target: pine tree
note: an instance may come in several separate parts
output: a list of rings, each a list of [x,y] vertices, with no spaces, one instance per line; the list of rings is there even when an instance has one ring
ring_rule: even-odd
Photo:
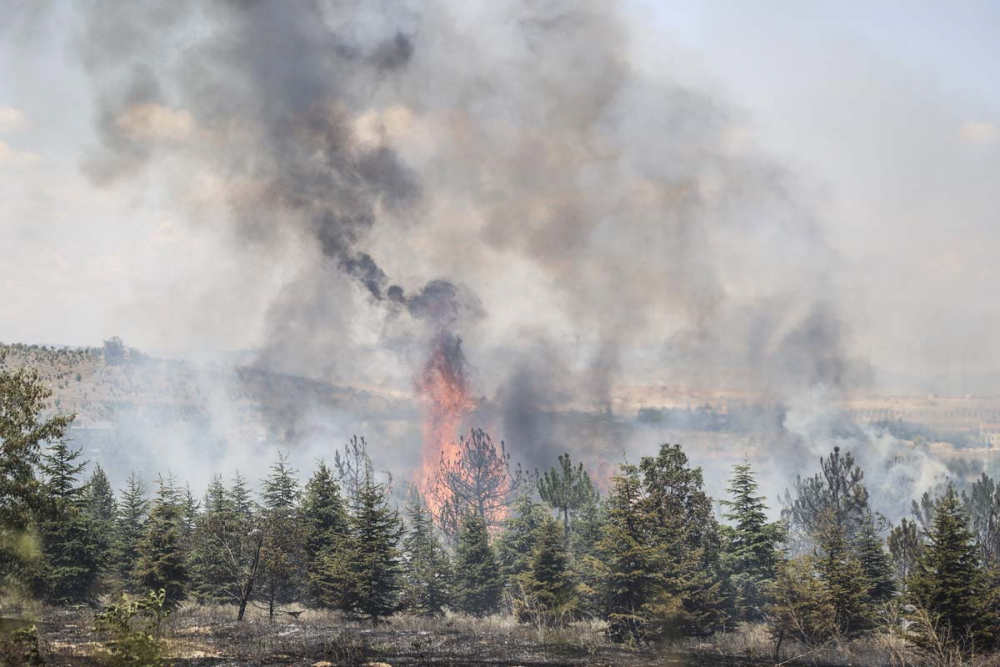
[[[43,455],[40,468],[45,477],[45,495],[49,501],[71,501],[79,505],[85,489],[77,484],[78,476],[87,465],[86,461],[75,463],[80,455],[80,450],[71,450],[63,440],[53,444],[49,451]]]
[[[273,618],[276,609],[297,599],[303,580],[303,565],[302,538],[298,516],[299,487],[294,471],[287,465],[287,456],[279,454],[278,460],[271,466],[271,474],[264,480],[262,496],[262,521],[264,533],[262,572],[262,585],[259,590],[263,600],[268,606],[269,618]]]
[[[817,536],[823,555],[819,563],[820,571],[830,595],[830,600],[834,608],[838,630],[841,634],[849,636],[871,629],[875,619],[875,611],[871,604],[870,585],[861,563],[851,549],[847,539],[846,531],[842,524],[838,524],[832,509],[828,509],[820,520]]]
[[[538,529],[528,569],[519,576],[520,592],[515,599],[515,614],[521,622],[549,625],[563,624],[572,619],[576,612],[576,595],[569,569],[569,558],[565,545],[565,523],[562,527],[553,519],[548,518]]]
[[[202,513],[195,518],[193,531],[190,541],[191,549],[187,564],[190,580],[190,597],[201,603],[216,603],[231,602],[234,597],[230,588],[232,584],[225,550],[231,546],[227,543],[221,545],[218,540],[219,533],[231,531],[225,524],[233,523],[236,517],[224,485],[220,476],[215,475],[210,482],[205,494]]]
[[[905,593],[908,579],[915,569],[922,547],[922,543],[916,523],[903,518],[898,526],[892,527],[888,537],[888,543],[891,561],[894,568],[896,580],[901,590]]]
[[[602,504],[596,500],[586,503],[577,510],[575,520],[571,526],[570,549],[572,578],[577,584],[578,605],[581,613],[593,617],[600,616],[600,575],[601,567],[597,561],[598,546],[606,529],[606,522]]]
[[[321,596],[318,582],[321,575],[323,555],[330,555],[339,549],[348,532],[348,515],[340,492],[340,488],[332,472],[321,460],[316,470],[306,485],[300,512],[302,536],[308,583],[308,597],[313,604],[319,603]]]
[[[40,486],[35,474],[35,467],[40,462],[41,444],[61,441],[73,419],[73,415],[57,415],[43,420],[46,400],[51,396],[51,391],[42,383],[36,371],[26,368],[10,370],[4,366],[5,353],[0,352],[0,585],[6,584],[10,575],[22,573],[36,550],[30,543],[28,527],[39,500]]]
[[[366,477],[372,470],[372,462],[367,450],[367,443],[364,437],[353,436],[344,447],[343,453],[336,451],[334,457],[334,466],[337,471],[338,481],[349,503],[354,503],[360,493],[360,489],[364,485]]]
[[[267,509],[291,510],[295,508],[300,498],[299,484],[295,476],[295,472],[288,464],[287,454],[279,453],[277,461],[271,465],[271,474],[264,480],[262,492],[262,505]]]
[[[769,600],[767,611],[770,631],[776,640],[775,651],[775,662],[779,663],[781,644],[787,637],[809,645],[821,643],[837,634],[836,612],[830,592],[822,578],[818,574],[818,566],[814,557],[800,556],[778,563],[775,579],[768,585],[767,596]]]
[[[138,545],[139,558],[136,563],[134,578],[143,589],[154,591],[165,590],[165,605],[169,610],[177,607],[187,596],[188,575],[184,545],[184,496],[177,491],[173,478],[158,479],[158,492],[145,526],[142,538]]]
[[[212,476],[201,503],[202,512],[206,514],[211,513],[215,514],[233,511],[233,504],[220,474],[216,474]]]
[[[511,513],[505,520],[495,542],[494,548],[504,582],[510,585],[516,584],[517,577],[529,568],[531,555],[534,549],[538,528],[542,526],[549,517],[547,510],[533,498],[530,487],[526,487],[518,496],[511,509]]]
[[[984,472],[961,496],[965,510],[970,519],[970,524],[980,550],[984,567],[988,569],[1000,569],[1000,489],[992,478]]]
[[[417,614],[441,615],[449,602],[449,581],[450,563],[446,552],[435,534],[432,517],[420,493],[413,491],[407,509],[408,526],[403,543],[404,564],[402,606]]]
[[[593,556],[597,550],[597,545],[603,532],[605,521],[604,513],[599,499],[595,496],[592,500],[585,503],[578,508],[575,520],[571,526],[571,533],[569,545],[571,555],[574,561],[579,561],[589,556]]]
[[[76,482],[87,462],[75,463],[80,455],[80,450],[71,450],[63,441],[54,444],[44,456],[40,467],[45,477],[43,504],[39,511],[38,525],[42,549],[42,557],[36,566],[35,589],[38,595],[51,602],[62,603],[84,602],[94,598],[103,554],[97,524],[86,511],[84,500],[85,486]]]
[[[925,491],[921,496],[919,503],[916,501],[911,501],[911,513],[922,530],[928,531],[933,523],[937,505],[941,498],[933,496],[929,491]]]
[[[596,559],[602,569],[603,607],[612,637],[618,640],[675,635],[708,634],[719,628],[724,617],[719,559],[719,531],[713,515],[711,501],[704,492],[701,469],[690,467],[680,446],[663,444],[656,457],[643,457],[638,466],[624,464],[614,482],[606,507],[607,525]]]
[[[568,539],[570,534],[570,513],[586,504],[596,500],[598,493],[584,468],[582,463],[574,468],[569,453],[558,456],[559,470],[553,467],[538,480],[538,488],[541,499],[563,516],[565,538]]]
[[[190,540],[194,531],[197,521],[200,504],[195,498],[192,492],[189,484],[186,484],[182,499],[182,530],[185,540]],[[190,543],[186,546],[190,549]]]
[[[112,487],[100,465],[96,465],[85,487],[83,503],[87,514],[94,525],[97,550],[99,571],[101,575],[109,574],[113,577],[111,570],[113,563],[113,549],[116,536],[116,523],[117,505]]]
[[[325,605],[334,606],[351,615],[369,618],[373,625],[394,612],[397,607],[400,584],[400,560],[397,547],[402,531],[402,526],[397,512],[388,505],[389,489],[376,482],[370,467],[357,488],[357,495],[352,501],[349,533],[340,549],[325,556],[319,585]]]
[[[896,591],[893,568],[889,556],[886,552],[882,540],[875,527],[875,518],[869,515],[859,531],[854,549],[855,553],[864,573],[868,586],[868,597],[870,602],[877,607],[892,599]]]
[[[833,452],[825,459],[821,459],[821,472],[813,477],[797,480],[795,497],[787,490],[782,516],[788,523],[793,541],[800,549],[815,539],[822,523],[833,521],[851,544],[870,512],[867,489],[863,481],[863,473],[850,452],[842,453],[839,447],[835,447]]]
[[[117,513],[117,505],[111,485],[106,475],[100,465],[95,464],[94,470],[88,480],[84,494],[85,505],[89,514],[102,526],[112,526]]]
[[[114,541],[112,547],[113,574],[115,581],[115,588],[122,588],[131,592],[138,592],[139,588],[133,575],[139,559],[139,549],[145,530],[145,525],[149,512],[149,502],[146,498],[145,486],[133,472],[129,477],[117,508]]]
[[[721,626],[724,617],[720,565],[721,546],[718,526],[713,513],[711,500],[703,490],[702,469],[690,467],[680,445],[663,444],[656,457],[643,457],[639,464],[644,492],[640,504],[646,519],[651,538],[666,556],[666,566],[656,599],[649,602],[657,634],[684,635],[710,634]]]
[[[915,610],[912,615],[914,623],[914,638],[922,647],[940,643],[957,649],[971,650],[981,646],[987,638],[988,622],[984,574],[980,566],[974,538],[968,527],[968,518],[953,486],[949,485],[945,494],[939,501],[915,570],[908,583],[908,597]]]
[[[609,625],[609,633],[614,640],[640,639],[645,636],[649,620],[648,605],[656,596],[661,583],[660,573],[665,569],[666,557],[660,545],[648,539],[645,527],[646,521],[639,508],[642,492],[638,469],[633,465],[623,464],[613,480],[606,504],[607,523],[603,538],[599,541],[597,561],[601,568],[599,575],[603,613]]]
[[[234,476],[232,484],[228,492],[229,501],[235,513],[248,517],[255,513],[256,507],[249,489],[244,478],[237,472]]]
[[[456,548],[453,596],[456,608],[465,613],[476,616],[485,616],[496,612],[499,608],[502,583],[499,567],[493,550],[490,545],[487,524],[480,514],[470,510],[460,523]]]
[[[441,528],[449,538],[453,538],[468,511],[476,512],[489,528],[493,529],[501,524],[509,506],[515,499],[522,482],[520,472],[513,474],[510,468],[510,456],[506,451],[504,442],[497,448],[488,434],[483,429],[472,429],[468,439],[460,438],[457,454],[452,458],[442,457],[435,478],[435,496],[443,501],[436,511],[436,518]]]
[[[247,506],[241,506],[239,502],[247,500],[240,490],[235,497],[224,488],[221,479],[215,477],[209,487],[204,502],[205,509],[198,517],[194,535],[194,551],[190,559],[193,596],[199,599],[231,603],[237,607],[237,621],[243,621],[248,603],[256,590],[261,572],[266,533],[257,515]]]
[[[735,524],[727,533],[724,568],[729,574],[729,586],[733,595],[734,616],[736,621],[761,621],[764,617],[767,587],[776,575],[778,563],[781,559],[780,544],[784,539],[784,525],[780,523],[768,523],[763,495],[758,495],[758,486],[748,462],[735,466],[728,490],[733,499],[721,503],[730,510],[722,516]]]

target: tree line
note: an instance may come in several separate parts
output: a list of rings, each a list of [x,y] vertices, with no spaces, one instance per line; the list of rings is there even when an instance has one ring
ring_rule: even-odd
[[[717,503],[705,493],[702,470],[691,465],[681,445],[664,444],[652,455],[621,464],[602,494],[583,466],[564,453],[548,471],[530,474],[512,468],[503,443],[495,445],[485,431],[473,429],[452,458],[441,460],[431,503],[412,487],[397,495],[389,478],[375,470],[366,440],[353,437],[328,464],[319,460],[305,483],[280,454],[255,492],[243,477],[214,478],[200,500],[171,477],[159,477],[151,494],[134,474],[117,495],[98,464],[90,468],[64,440],[71,417],[41,417],[47,392],[31,369],[0,371],[0,575],[3,587],[55,604],[98,604],[110,594],[160,594],[167,609],[186,601],[230,605],[240,621],[252,605],[274,615],[295,612],[289,606],[330,609],[375,623],[397,613],[439,615],[449,611],[479,616],[508,612],[524,623],[555,626],[584,618],[602,618],[616,641],[646,641],[727,631],[742,623],[766,623],[778,647],[788,639],[810,644],[879,632],[900,632],[925,649],[963,654],[995,650],[1000,627],[1000,488],[985,474],[960,495],[953,486],[913,503],[913,517],[892,525],[872,507],[862,471],[849,452],[833,449],[812,477],[801,478],[783,495],[780,521],[772,521],[749,462],[734,465],[727,496]]]

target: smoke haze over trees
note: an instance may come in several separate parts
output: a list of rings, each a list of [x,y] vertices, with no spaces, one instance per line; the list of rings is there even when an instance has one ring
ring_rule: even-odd
[[[682,423],[635,424],[616,402],[622,386],[649,383],[688,389],[751,391],[780,414],[751,416],[741,426],[758,442],[767,442],[764,485],[772,495],[840,441],[869,462],[873,494],[886,498],[901,486],[918,492],[940,481],[942,468],[876,428],[853,427],[839,409],[845,393],[870,387],[872,369],[860,360],[850,299],[842,284],[847,261],[835,250],[823,207],[799,176],[749,138],[747,117],[725,94],[675,66],[655,75],[638,54],[648,47],[631,5],[597,1],[535,4],[514,1],[477,7],[455,2],[367,4],[304,2],[287,12],[262,4],[221,3],[195,8],[148,2],[20,9],[13,20],[72,54],[75,75],[90,105],[90,141],[74,157],[91,190],[129,199],[136,210],[164,213],[150,246],[171,259],[150,299],[137,294],[127,319],[145,324],[139,338],[166,348],[243,347],[251,370],[268,380],[248,384],[280,446],[298,446],[297,466],[371,423],[372,415],[291,401],[275,377],[285,374],[337,385],[420,395],[423,370],[439,349],[456,350],[447,361],[467,392],[457,412],[461,427],[486,425],[528,469],[548,466],[555,453],[580,446],[592,464],[617,440],[627,452],[648,436],[668,438]],[[227,430],[241,419],[229,380],[205,379],[204,421],[169,435],[190,452],[224,451],[205,467],[229,476],[240,464],[242,445]],[[416,435],[416,406],[377,415],[407,425],[381,434],[402,453],[397,475],[410,467],[428,438]],[[120,338],[107,335],[106,363],[121,366],[126,351]],[[164,437],[139,420],[129,437],[153,446]],[[911,499],[904,491],[887,512],[900,517]],[[61,43],[54,29],[67,21],[74,27]],[[159,315],[165,302],[183,304],[167,318]]]
[[[783,521],[772,523],[750,463],[733,465],[721,523],[699,467],[693,466],[681,445],[662,444],[637,460],[617,463],[606,495],[593,487],[587,470],[564,453],[545,475],[518,475],[514,485],[502,448],[479,429],[458,443],[459,459],[441,463],[452,484],[435,486],[437,514],[411,485],[404,519],[392,492],[392,481],[373,468],[374,447],[363,438],[352,437],[330,467],[318,460],[303,490],[285,454],[276,457],[255,494],[238,475],[230,484],[215,476],[200,503],[174,476],[159,476],[153,499],[135,477],[116,495],[103,472],[65,444],[63,432],[73,417],[60,417],[38,426],[42,402],[49,394],[31,373],[1,370],[6,426],[1,444],[8,470],[19,470],[18,483],[4,486],[0,500],[8,507],[21,502],[25,512],[4,515],[0,528],[5,553],[0,576],[3,595],[22,590],[57,607],[85,603],[103,606],[94,630],[107,638],[112,618],[148,610],[156,622],[135,636],[129,620],[120,621],[121,639],[104,639],[112,652],[164,651],[159,615],[180,610],[182,604],[220,604],[241,624],[252,604],[273,624],[280,613],[297,618],[307,609],[332,611],[375,627],[399,613],[430,617],[456,613],[474,618],[502,615],[541,629],[598,621],[611,642],[646,645],[692,637],[719,641],[745,624],[761,624],[772,639],[775,660],[786,642],[815,651],[829,641],[888,640],[896,651],[948,664],[998,649],[991,586],[997,575],[990,518],[1000,504],[995,481],[985,474],[962,495],[951,484],[939,495],[926,494],[911,510],[918,523],[886,521],[868,493],[863,469],[839,447],[818,462],[820,471],[787,491]],[[493,463],[464,470],[456,461]]]

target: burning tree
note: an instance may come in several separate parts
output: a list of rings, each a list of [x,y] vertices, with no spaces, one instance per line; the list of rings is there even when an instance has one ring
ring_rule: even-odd
[[[440,510],[440,499],[434,491],[436,467],[442,459],[450,460],[460,455],[455,439],[463,420],[475,406],[466,376],[466,361],[461,348],[461,338],[442,332],[435,339],[431,353],[416,381],[416,389],[424,406],[425,414],[423,433],[424,445],[420,471],[416,480],[418,488],[424,495],[432,512],[437,515]]]
[[[505,450],[505,444],[501,441],[499,450],[485,430],[473,428],[468,439],[460,437],[456,453],[451,458],[442,453],[436,476],[433,494],[437,505],[435,515],[444,532],[452,538],[456,533],[463,517],[471,511],[483,520],[488,528],[498,527],[507,514],[507,510],[521,481],[520,472],[512,474],[509,463],[510,457]]]

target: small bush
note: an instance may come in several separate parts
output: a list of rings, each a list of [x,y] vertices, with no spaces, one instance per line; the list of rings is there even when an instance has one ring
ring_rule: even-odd
[[[33,625],[15,630],[8,638],[0,638],[0,665],[7,665],[11,667],[36,666],[45,664],[40,655],[37,628]]]
[[[132,599],[124,595],[119,602],[110,605],[96,618],[95,631],[104,638],[103,643],[112,664],[124,667],[158,667],[163,664],[163,645],[160,635],[161,625],[169,614],[165,607],[165,592],[162,588],[159,592],[150,592],[143,597]]]

